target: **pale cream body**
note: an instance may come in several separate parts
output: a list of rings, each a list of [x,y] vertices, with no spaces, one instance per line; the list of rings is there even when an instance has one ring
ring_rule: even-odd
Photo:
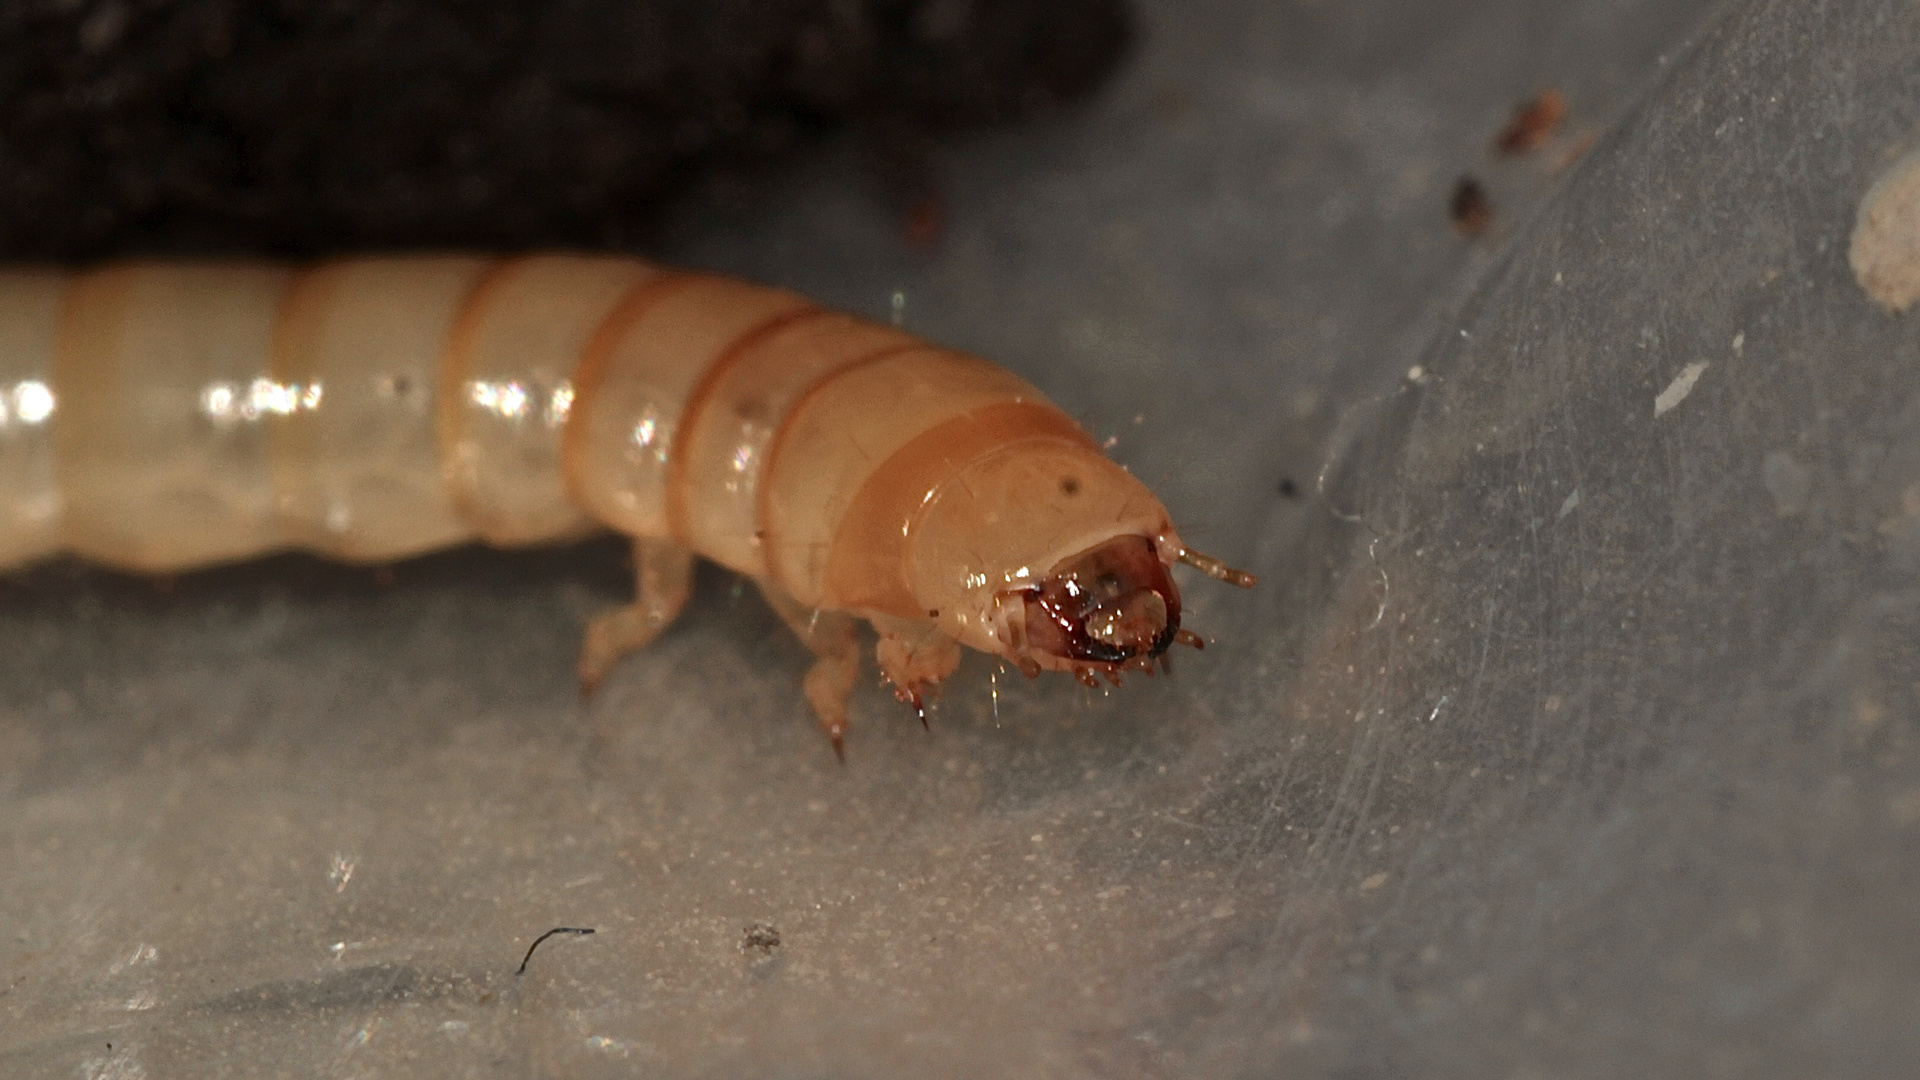
[[[783,610],[828,610],[870,619],[896,639],[953,641],[1012,656],[996,596],[1041,577],[1059,559],[1116,535],[1153,536],[1169,553],[1181,550],[1163,507],[1028,383],[984,361],[922,342],[894,328],[819,309],[790,292],[618,258],[546,254],[507,260],[452,256],[348,259],[304,269],[261,263],[124,263],[75,274],[18,269],[0,278],[0,567],[67,552],[126,570],[166,573],[292,547],[355,562],[385,562],[475,538],[502,547],[554,541],[602,527],[698,554],[760,581]],[[937,682],[945,657],[919,664]]]

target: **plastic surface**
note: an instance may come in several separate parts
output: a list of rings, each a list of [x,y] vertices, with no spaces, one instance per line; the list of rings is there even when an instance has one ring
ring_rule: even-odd
[[[144,583],[54,568],[0,593],[0,1070],[6,1076],[1225,1076],[1896,1075],[1920,1059],[1920,760],[1920,479],[1919,320],[1875,307],[1846,264],[1857,201],[1920,132],[1920,7],[1891,2],[1448,4],[1248,2],[1150,7],[1145,54],[1089,116],[975,145],[948,173],[954,223],[939,258],[904,256],[884,216],[829,163],[797,179],[802,193],[720,226],[689,226],[672,253],[884,314],[897,288],[910,328],[1006,360],[1087,421],[1160,491],[1192,542],[1266,576],[1256,594],[1190,582],[1188,620],[1216,643],[1163,678],[1105,695],[963,667],[928,733],[875,688],[860,693],[844,769],[805,720],[802,650],[725,574],[707,574],[684,622],[583,705],[570,678],[579,625],[621,590],[616,546],[517,556],[458,553],[399,567],[393,583],[292,558],[185,579],[163,595]],[[1512,105],[1551,82],[1605,135],[1569,173],[1484,156]],[[1447,230],[1446,196],[1463,169],[1488,176],[1499,217],[1474,247]],[[598,932],[551,939],[514,975],[535,935],[564,924]]]

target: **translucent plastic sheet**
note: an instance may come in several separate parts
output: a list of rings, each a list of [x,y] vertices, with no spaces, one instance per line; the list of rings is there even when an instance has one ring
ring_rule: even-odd
[[[1189,620],[1216,642],[1165,679],[1092,695],[1061,679],[1031,684],[970,660],[926,731],[875,687],[861,692],[844,769],[808,724],[798,686],[806,658],[755,597],[709,573],[684,622],[582,704],[570,672],[581,621],[622,589],[617,546],[513,556],[456,552],[375,576],[289,558],[153,586],[65,567],[41,572],[0,595],[0,1069],[7,1076],[1891,1075],[1920,1053],[1919,832],[1920,315],[1891,316],[1860,291],[1846,260],[1858,199],[1917,138],[1920,7],[1883,3],[1330,3],[1151,6],[1145,55],[1091,114],[973,146],[948,172],[952,230],[932,261],[904,254],[884,213],[832,162],[795,179],[801,193],[718,220],[696,203],[674,256],[785,282],[1001,359],[1032,376],[1160,489],[1194,541],[1266,576],[1253,595],[1191,582]],[[1485,147],[1514,104],[1548,83],[1573,103],[1562,150],[1605,132],[1577,164],[1489,159]],[[1497,208],[1492,231],[1470,246],[1449,230],[1445,205],[1461,171],[1481,173]],[[534,935],[560,924],[598,930],[550,940],[514,975]]]

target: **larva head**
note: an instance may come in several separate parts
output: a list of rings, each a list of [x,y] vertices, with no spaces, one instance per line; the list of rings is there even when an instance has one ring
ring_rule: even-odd
[[[1055,664],[1123,664],[1138,657],[1158,657],[1171,645],[1180,625],[1180,596],[1151,539],[1142,535],[1117,536],[1060,561],[1041,581],[1001,600],[1004,607],[1017,598],[1022,612],[1021,623],[1028,657],[1046,657]]]
[[[1089,445],[1052,438],[1012,444],[971,462],[929,494],[909,528],[909,579],[916,597],[944,632],[973,648],[999,655],[1029,670],[1107,670],[1162,654],[1179,630],[1180,598],[1167,569],[1182,550],[1164,508],[1136,479]]]

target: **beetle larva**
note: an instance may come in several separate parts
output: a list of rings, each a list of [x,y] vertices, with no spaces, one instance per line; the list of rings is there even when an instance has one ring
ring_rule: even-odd
[[[1167,570],[1176,560],[1243,587],[1254,579],[1184,547],[1161,503],[1028,383],[997,367],[882,325],[822,309],[787,291],[620,258],[554,254],[505,259],[440,256],[341,259],[302,270],[268,263],[124,263],[75,274],[17,269],[0,278],[0,567],[66,552],[123,569],[164,573],[293,546],[345,561],[381,562],[472,539],[514,547],[610,528],[635,539],[637,600],[591,621],[579,670],[588,686],[669,624],[686,601],[695,553],[750,577],[817,656],[805,691],[838,751],[858,666],[857,621],[876,628],[879,664],[901,698],[916,704],[958,665],[962,644],[1005,658],[1027,672],[1071,670],[1084,682],[1144,670],[1176,640],[1200,644],[1180,623],[1180,598]]]

